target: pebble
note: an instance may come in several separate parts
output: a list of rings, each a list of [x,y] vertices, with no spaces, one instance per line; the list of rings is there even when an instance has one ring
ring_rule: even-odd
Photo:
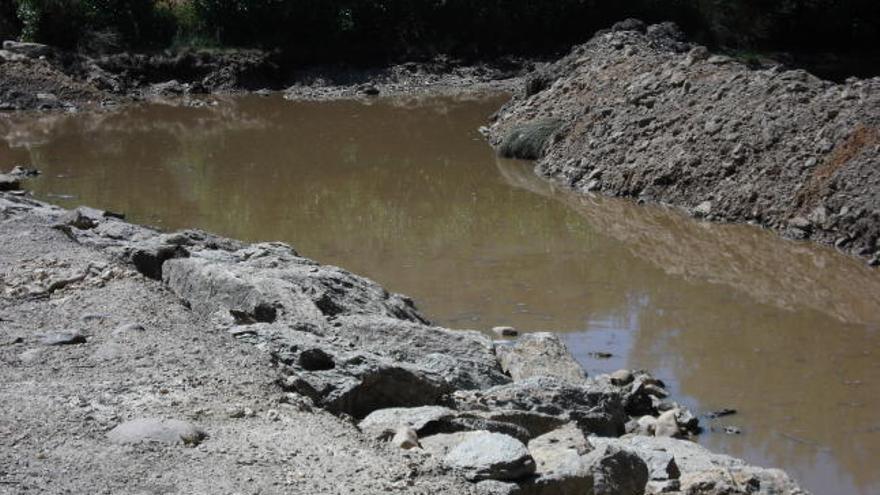
[[[508,326],[498,326],[492,328],[493,333],[501,337],[518,337],[518,332],[515,328]]]
[[[47,346],[73,345],[86,343],[86,337],[76,330],[71,332],[62,332],[46,334],[40,339],[40,343]]]
[[[726,416],[733,415],[737,413],[736,409],[727,408],[723,408],[715,411],[710,412],[705,414],[705,417],[711,419],[718,418]]]
[[[120,326],[116,328],[113,332],[113,336],[120,336],[133,333],[145,332],[146,331],[145,327],[138,323],[128,323]]]
[[[626,385],[632,382],[634,378],[632,373],[629,370],[621,369],[610,374],[610,380],[613,385],[621,386]]]
[[[198,445],[206,436],[204,431],[187,422],[179,420],[164,420],[152,418],[143,418],[125,422],[112,429],[107,435],[108,439],[113,443],[128,444],[147,442],[151,442],[175,444]]]
[[[406,426],[398,428],[398,429],[391,441],[393,445],[405,450],[407,450],[420,447],[417,434],[413,428]]]

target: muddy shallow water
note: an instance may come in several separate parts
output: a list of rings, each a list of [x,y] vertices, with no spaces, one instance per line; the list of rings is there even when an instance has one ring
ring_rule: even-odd
[[[206,108],[147,105],[99,115],[9,117],[0,130],[0,169],[21,163],[42,169],[44,176],[30,183],[37,196],[67,206],[83,204],[127,213],[130,220],[169,228],[197,227],[249,241],[282,240],[295,246],[302,254],[371,277],[391,290],[411,295],[434,322],[457,328],[488,329],[496,325],[560,331],[590,374],[625,367],[653,369],[689,406],[703,412],[731,406],[740,413],[714,422],[700,442],[757,464],[785,468],[814,493],[866,494],[880,492],[880,419],[880,272],[826,248],[786,241],[751,227],[699,223],[663,209],[610,199],[574,197],[533,176],[529,164],[497,159],[475,129],[503,102],[503,97],[376,100],[371,102],[295,103],[276,98],[243,97]],[[723,425],[740,427],[741,436],[721,433]]]

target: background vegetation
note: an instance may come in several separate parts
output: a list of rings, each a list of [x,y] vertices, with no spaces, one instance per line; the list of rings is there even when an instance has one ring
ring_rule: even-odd
[[[880,0],[108,0],[0,0],[0,33],[8,37],[17,32],[22,38],[66,47],[98,50],[163,48],[174,45],[244,46],[280,49],[298,61],[360,61],[406,57],[425,57],[440,53],[463,57],[489,57],[507,53],[546,53],[588,39],[592,33],[630,15],[648,21],[673,20],[706,44],[749,50],[775,50],[877,54],[880,49]]]

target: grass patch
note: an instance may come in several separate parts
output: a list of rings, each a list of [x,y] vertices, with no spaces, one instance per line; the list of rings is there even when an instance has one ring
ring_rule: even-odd
[[[540,159],[544,153],[544,147],[551,135],[561,127],[561,122],[556,119],[543,119],[512,127],[503,140],[499,148],[499,153],[502,157],[532,160]]]

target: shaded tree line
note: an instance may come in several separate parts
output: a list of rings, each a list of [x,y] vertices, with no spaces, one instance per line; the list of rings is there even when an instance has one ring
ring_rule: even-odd
[[[650,21],[674,20],[699,41],[710,45],[749,50],[773,50],[877,54],[880,49],[880,0],[111,0],[0,0],[0,34],[66,47],[98,50],[162,48],[179,45],[279,48],[296,61],[372,61],[399,58],[420,58],[442,53],[468,58],[515,54],[549,53],[588,39],[592,33],[628,16]]]

